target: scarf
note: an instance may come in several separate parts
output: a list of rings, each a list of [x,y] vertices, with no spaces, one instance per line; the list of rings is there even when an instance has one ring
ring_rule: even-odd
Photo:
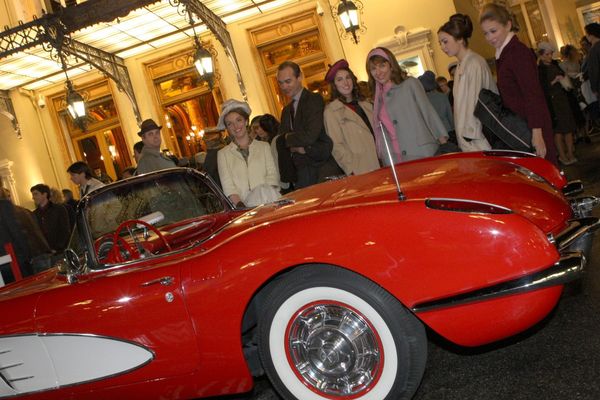
[[[375,88],[373,122],[373,127],[380,159],[387,160],[386,148],[380,124],[383,126],[388,134],[388,140],[390,144],[390,150],[397,157],[393,157],[397,163],[401,160],[401,152],[395,128],[385,106],[385,96],[392,86],[391,80],[384,85],[376,81]],[[375,48],[369,52],[367,60],[374,56],[380,56],[387,60],[391,66],[391,61],[386,53],[381,48]]]

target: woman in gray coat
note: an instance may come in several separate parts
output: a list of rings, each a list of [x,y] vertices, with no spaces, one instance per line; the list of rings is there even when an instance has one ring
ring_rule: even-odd
[[[332,155],[346,175],[356,175],[372,171],[380,167],[375,146],[374,132],[372,126],[372,119],[373,105],[360,96],[356,77],[350,69],[346,60],[342,59],[331,66],[325,77],[330,84],[331,102],[325,107],[324,116],[324,123],[327,134],[331,137],[333,144]]]
[[[373,119],[378,155],[385,165],[389,165],[382,130],[385,131],[394,163],[433,156],[438,149],[440,144],[446,143],[448,139],[446,129],[427,97],[422,85],[417,79],[412,77],[402,78],[400,66],[389,49],[378,47],[369,52],[366,65],[371,91],[375,94]]]

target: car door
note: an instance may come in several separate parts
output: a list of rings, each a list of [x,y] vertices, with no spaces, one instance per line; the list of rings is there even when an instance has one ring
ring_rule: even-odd
[[[181,288],[180,262],[172,257],[161,259],[147,259],[127,266],[80,276],[79,281],[47,292],[41,296],[36,312],[37,333],[44,334],[85,337],[87,342],[85,351],[100,357],[114,351],[119,353],[105,375],[121,375],[114,384],[126,384],[151,379],[188,374],[197,368],[199,353],[193,328],[185,306]],[[147,350],[149,356],[138,360],[138,365],[133,365],[122,353],[123,344],[133,352],[140,348]],[[70,360],[67,364],[76,365],[82,362],[81,351],[73,351],[65,357]],[[88,375],[77,372],[77,380],[102,379],[90,371]],[[66,353],[70,352],[67,339]],[[117,363],[116,358],[126,358]],[[108,342],[99,339],[109,338]]]

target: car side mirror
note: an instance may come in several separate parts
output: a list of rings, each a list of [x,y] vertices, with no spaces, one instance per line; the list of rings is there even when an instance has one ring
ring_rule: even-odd
[[[64,251],[64,263],[60,263],[65,266],[65,272],[69,283],[73,283],[77,282],[77,278],[85,269],[85,263],[82,263],[79,257],[75,251],[69,248]],[[59,266],[59,271],[61,271],[61,266]]]

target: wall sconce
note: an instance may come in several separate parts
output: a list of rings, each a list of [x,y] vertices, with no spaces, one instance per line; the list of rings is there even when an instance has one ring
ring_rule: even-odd
[[[340,0],[337,7],[331,7],[332,16],[336,25],[340,27],[341,37],[344,39],[351,37],[353,41],[356,45],[359,41],[358,32],[362,33],[366,32],[366,28],[362,22],[360,16],[362,13],[363,5],[360,0]]]
[[[191,11],[188,10],[190,20],[188,21],[192,27],[194,38],[194,45],[195,49],[194,58],[193,62],[201,78],[207,81],[207,82],[211,91],[213,87],[214,69],[212,56],[210,52],[202,46],[199,40],[195,31],[194,22]]]

